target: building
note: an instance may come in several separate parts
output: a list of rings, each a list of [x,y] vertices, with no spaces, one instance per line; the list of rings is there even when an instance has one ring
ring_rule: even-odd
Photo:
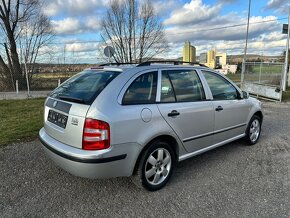
[[[218,53],[217,54],[216,49],[212,50],[210,50],[206,53],[201,53],[200,56],[200,63],[204,64],[209,67],[214,69],[217,68],[224,68],[226,66],[227,62],[227,54],[225,53]]]
[[[216,68],[224,68],[227,63],[227,54],[225,53],[218,53],[215,55],[216,61]]]
[[[207,63],[207,53],[200,53],[199,60],[199,62],[203,64]]]
[[[227,64],[222,67],[224,68],[218,69],[217,68],[218,72],[219,72],[225,75],[230,73],[231,74],[235,74],[237,71],[237,65],[231,65]]]
[[[210,68],[214,68],[212,69],[216,68],[216,57],[215,59],[216,50],[209,50],[207,53],[207,62],[204,64]]]
[[[186,62],[196,62],[196,48],[193,46],[191,44],[188,40],[187,42],[185,42],[183,49],[183,61]]]

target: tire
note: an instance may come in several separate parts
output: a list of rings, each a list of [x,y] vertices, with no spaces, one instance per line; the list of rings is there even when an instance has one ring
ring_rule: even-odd
[[[143,187],[150,191],[155,191],[160,189],[166,185],[170,178],[172,174],[176,164],[176,159],[175,154],[171,146],[166,142],[160,141],[156,141],[151,143],[147,149],[141,153],[140,160],[137,166],[134,174],[132,177],[132,181],[139,187]]]
[[[260,117],[256,115],[254,115],[251,119],[249,123],[246,132],[246,134],[245,138],[248,145],[252,145],[256,144],[259,139],[261,132],[261,125],[262,121]]]

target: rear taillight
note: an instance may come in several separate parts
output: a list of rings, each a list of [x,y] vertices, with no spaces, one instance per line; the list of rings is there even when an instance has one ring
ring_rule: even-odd
[[[92,119],[86,119],[85,122],[83,134],[83,138],[82,147],[85,150],[98,150],[105,149],[110,147],[110,129],[109,124],[103,121]]]

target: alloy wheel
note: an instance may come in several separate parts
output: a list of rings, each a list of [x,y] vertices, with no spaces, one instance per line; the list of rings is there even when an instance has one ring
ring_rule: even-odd
[[[251,141],[251,142],[255,143],[259,137],[260,133],[260,123],[258,119],[254,119],[252,123],[251,124],[249,132],[249,137]]]
[[[152,185],[158,185],[162,183],[167,177],[168,176],[171,169],[172,162],[172,158],[168,150],[164,148],[159,148],[155,150],[148,156],[145,166],[145,177],[148,183]]]

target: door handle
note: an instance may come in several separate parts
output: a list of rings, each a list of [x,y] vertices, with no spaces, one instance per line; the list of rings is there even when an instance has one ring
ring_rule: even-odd
[[[218,106],[215,110],[216,111],[222,111],[223,109],[223,107],[222,106]]]
[[[174,110],[173,110],[169,113],[168,114],[169,117],[174,117],[180,115],[180,113],[178,111]]]

